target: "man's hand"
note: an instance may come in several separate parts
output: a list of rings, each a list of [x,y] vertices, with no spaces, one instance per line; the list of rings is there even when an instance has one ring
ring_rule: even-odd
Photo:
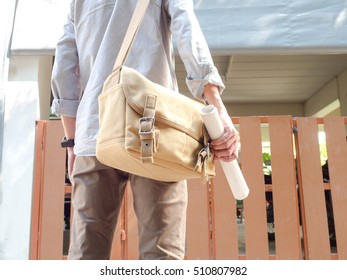
[[[238,149],[240,138],[238,131],[237,131],[232,123],[230,126],[230,116],[220,116],[224,127],[224,134],[218,139],[211,141],[210,146],[215,157],[217,159],[229,162],[238,158]]]
[[[218,139],[212,140],[210,143],[212,151],[216,159],[217,159],[229,162],[238,158],[238,148],[240,140],[240,137],[238,132],[235,128],[220,96],[218,86],[211,84],[207,84],[205,87],[204,95],[209,104],[214,105],[216,108],[223,124],[224,128],[224,132],[222,136]]]

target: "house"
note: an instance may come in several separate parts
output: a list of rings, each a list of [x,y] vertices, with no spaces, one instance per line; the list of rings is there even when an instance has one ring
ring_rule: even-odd
[[[223,97],[231,116],[256,116],[287,115],[299,117],[347,116],[347,3],[342,0],[273,1],[269,0],[237,1],[194,0],[197,15],[211,50],[215,63],[225,82],[226,88]],[[50,112],[51,93],[50,86],[50,75],[54,59],[54,47],[62,28],[69,0],[27,0],[25,1],[2,1],[0,5],[0,18],[1,22],[0,45],[1,60],[0,117],[0,259],[27,259],[29,255],[30,232],[35,141],[36,133],[36,121],[52,119]],[[177,74],[182,93],[189,95],[184,83],[185,77],[183,64],[177,55]]]

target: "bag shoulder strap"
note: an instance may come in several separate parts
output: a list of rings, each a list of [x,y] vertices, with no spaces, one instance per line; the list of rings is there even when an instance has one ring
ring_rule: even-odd
[[[149,4],[150,0],[138,0],[133,14],[128,28],[121,46],[120,50],[113,68],[113,72],[114,71],[123,64],[128,54],[133,42],[137,32],[138,31],[143,18]]]

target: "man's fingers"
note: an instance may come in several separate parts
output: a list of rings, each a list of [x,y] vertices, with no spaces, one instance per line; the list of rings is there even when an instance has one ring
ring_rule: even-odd
[[[227,161],[231,161],[237,158],[238,156],[238,146],[240,139],[238,132],[235,130],[226,130],[224,134],[218,139],[211,141],[211,149],[215,157],[216,158],[220,160]]]

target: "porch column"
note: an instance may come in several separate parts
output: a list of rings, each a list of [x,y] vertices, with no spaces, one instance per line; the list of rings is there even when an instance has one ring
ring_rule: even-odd
[[[341,116],[347,116],[347,71],[346,69],[343,73],[338,76],[338,84],[339,96],[340,106]]]

